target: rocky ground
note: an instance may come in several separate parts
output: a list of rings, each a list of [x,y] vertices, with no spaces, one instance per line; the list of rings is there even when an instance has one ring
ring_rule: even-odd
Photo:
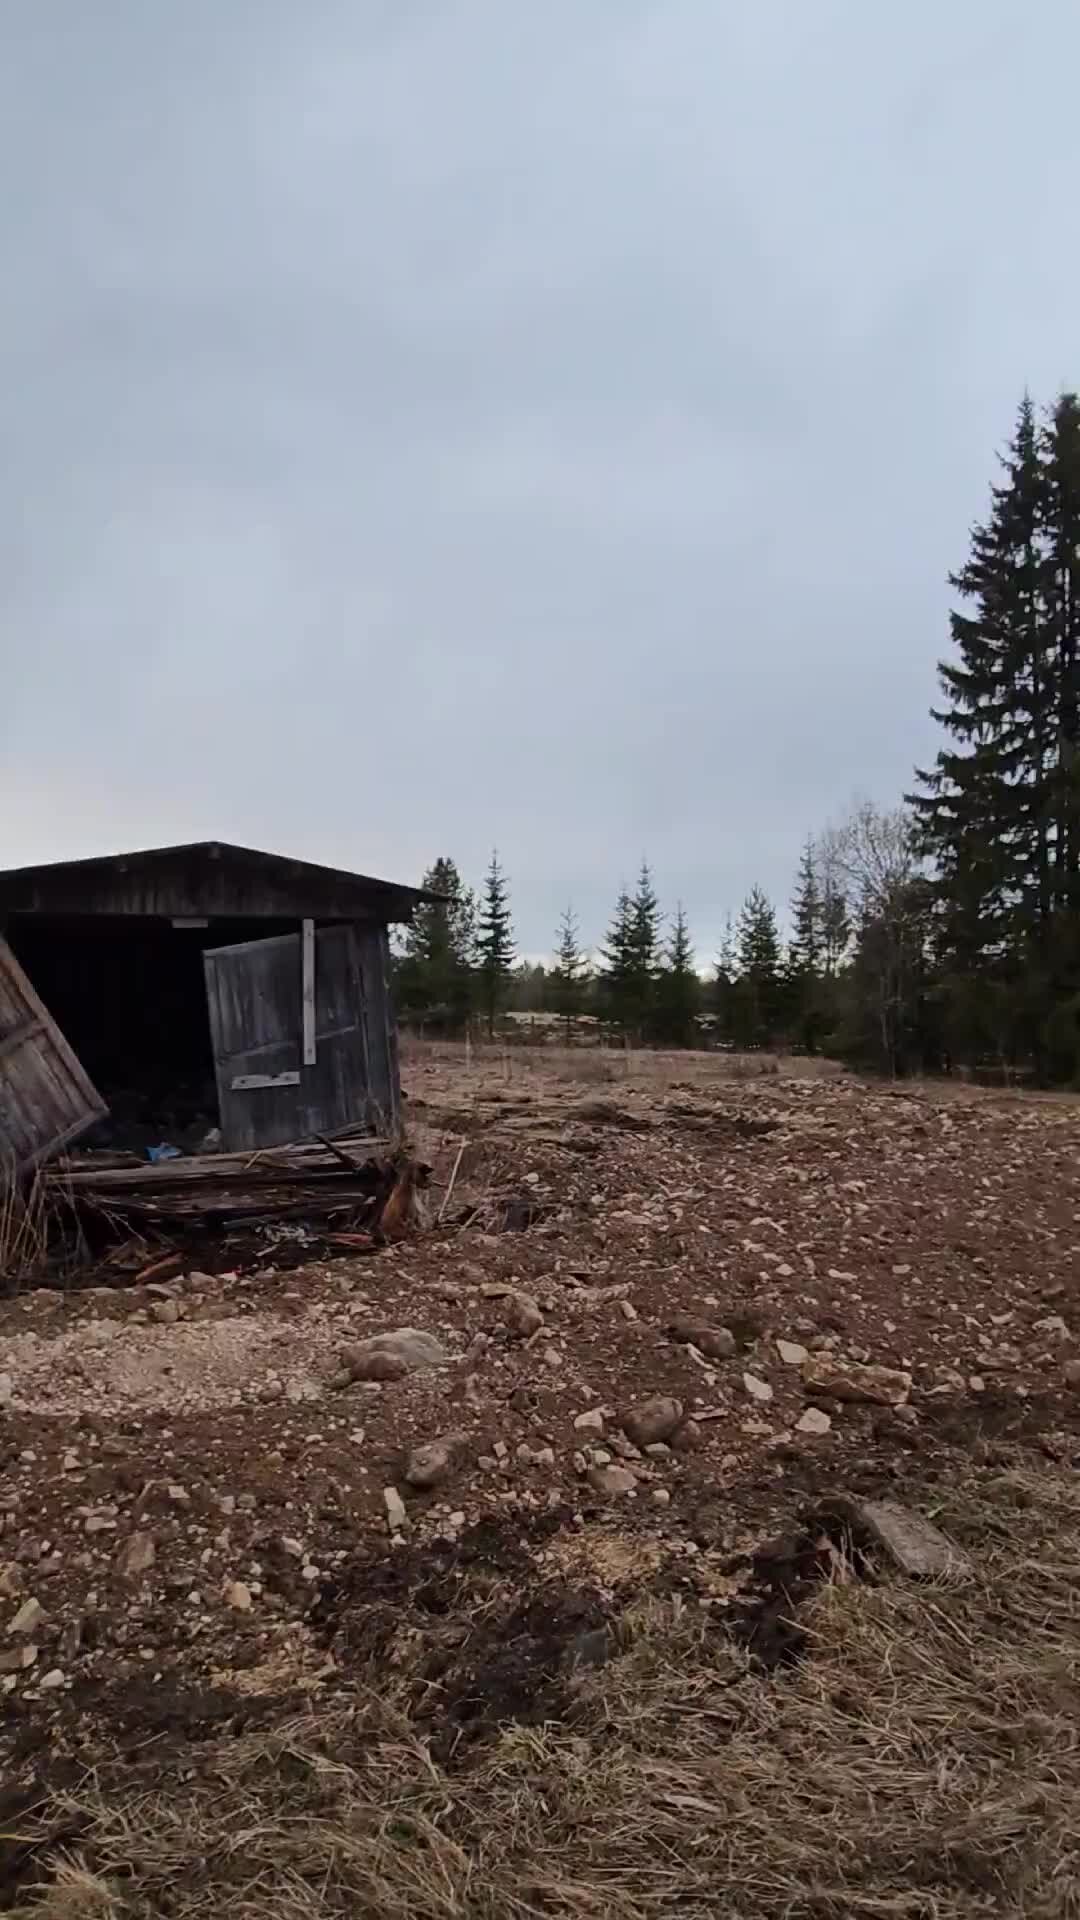
[[[472,1729],[526,1718],[570,1649],[587,1649],[614,1591],[680,1596],[719,1619],[741,1617],[761,1570],[754,1551],[832,1493],[921,1499],[1022,1454],[1067,1469],[1080,1461],[1080,1108],[1072,1101],[944,1088],[866,1086],[843,1074],[768,1073],[719,1058],[482,1057],[478,1065],[447,1053],[414,1060],[407,1072],[412,1137],[433,1168],[427,1230],[376,1255],[297,1265],[296,1241],[268,1241],[262,1260],[235,1268],[225,1241],[206,1270],[150,1286],[25,1294],[0,1304],[0,1773],[16,1796],[57,1769],[85,1770],[104,1750],[159,1753],[303,1698],[328,1704],[429,1638],[438,1652],[421,1690],[434,1751],[445,1758]],[[496,1573],[504,1584],[484,1638],[485,1594]],[[532,1587],[543,1593],[544,1625],[526,1618]]]

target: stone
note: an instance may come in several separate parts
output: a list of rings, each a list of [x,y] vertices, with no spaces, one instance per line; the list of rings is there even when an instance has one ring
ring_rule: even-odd
[[[1070,1391],[1080,1393],[1080,1359],[1072,1359],[1065,1363],[1063,1370],[1063,1378],[1065,1387]]]
[[[652,1490],[651,1499],[654,1504],[660,1507],[665,1507],[669,1505],[671,1497],[669,1490],[663,1487],[659,1487]]]
[[[602,1434],[605,1428],[604,1416],[600,1408],[592,1408],[577,1415],[573,1423],[575,1430],[581,1432],[591,1432]]]
[[[16,1674],[25,1671],[34,1665],[38,1657],[38,1647],[32,1643],[27,1642],[19,1646],[0,1651],[0,1674]]]
[[[8,1405],[13,1398],[14,1388],[12,1375],[8,1372],[0,1372],[0,1405]]]
[[[815,1407],[809,1407],[802,1414],[796,1425],[795,1431],[808,1435],[823,1436],[831,1430],[832,1422],[830,1415],[822,1409]]]
[[[878,1365],[863,1365],[845,1361],[832,1354],[822,1353],[810,1354],[802,1366],[803,1388],[809,1393],[820,1393],[840,1401],[869,1403],[896,1407],[905,1403],[911,1391],[912,1379],[909,1372]]]
[[[122,1545],[116,1559],[116,1569],[124,1577],[137,1577],[147,1572],[154,1563],[156,1556],[156,1546],[152,1535],[145,1531],[136,1531]]]
[[[809,1356],[808,1349],[802,1344],[779,1338],[775,1342],[778,1355],[784,1365],[796,1367],[801,1367]]]
[[[164,1325],[176,1324],[180,1317],[180,1309],[178,1303],[172,1299],[154,1301],[149,1309],[152,1320]]]
[[[449,1476],[468,1441],[468,1435],[461,1432],[453,1432],[412,1448],[408,1458],[404,1475],[407,1484],[416,1489],[428,1489],[437,1485]]]
[[[56,1668],[51,1670],[42,1677],[38,1684],[42,1691],[57,1691],[65,1685],[65,1675],[61,1669]]]
[[[35,1596],[30,1596],[17,1611],[9,1623],[8,1633],[18,1635],[28,1635],[34,1632],[44,1618],[44,1610]]]
[[[250,1612],[253,1604],[253,1597],[250,1589],[244,1582],[235,1581],[227,1585],[224,1595],[226,1605],[233,1610],[240,1612]]]
[[[399,1379],[412,1372],[448,1365],[453,1357],[436,1337],[422,1330],[406,1327],[373,1336],[343,1348],[339,1357],[353,1380],[368,1381],[386,1381]]]
[[[900,1570],[911,1577],[921,1579],[952,1578],[967,1571],[970,1564],[966,1556],[941,1530],[919,1515],[890,1500],[866,1500],[845,1503],[855,1523],[864,1529]]]
[[[698,1319],[694,1315],[683,1314],[677,1316],[669,1323],[668,1332],[671,1338],[682,1344],[694,1345],[706,1358],[717,1360],[732,1358],[737,1350],[736,1338],[727,1327],[717,1327]]]
[[[624,1416],[621,1423],[624,1432],[634,1445],[643,1449],[654,1442],[669,1439],[682,1422],[684,1413],[682,1402],[672,1397],[657,1396],[636,1405]]]
[[[399,1532],[407,1527],[408,1518],[405,1506],[395,1486],[384,1487],[383,1497],[388,1527],[391,1533]]]
[[[590,1484],[595,1490],[603,1494],[613,1496],[625,1496],[635,1491],[637,1486],[636,1476],[627,1468],[611,1464],[590,1467],[587,1478]]]
[[[700,1450],[704,1440],[703,1428],[692,1417],[684,1420],[671,1437],[670,1445],[678,1453],[688,1453]]]
[[[624,1320],[628,1322],[636,1322],[638,1318],[637,1310],[629,1299],[621,1299],[618,1303],[619,1312]]]
[[[773,1400],[773,1388],[769,1383],[748,1372],[744,1372],[742,1377],[745,1390],[754,1400],[763,1403]]]
[[[509,1330],[514,1336],[524,1339],[530,1338],[544,1326],[543,1315],[535,1299],[525,1292],[512,1291],[506,1295],[503,1305],[503,1319]]]

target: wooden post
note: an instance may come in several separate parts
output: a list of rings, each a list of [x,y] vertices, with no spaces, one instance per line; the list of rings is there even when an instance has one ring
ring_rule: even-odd
[[[302,923],[302,1001],[303,1063],[305,1067],[315,1065],[317,1058],[315,1004],[315,932],[313,919],[304,919]]]

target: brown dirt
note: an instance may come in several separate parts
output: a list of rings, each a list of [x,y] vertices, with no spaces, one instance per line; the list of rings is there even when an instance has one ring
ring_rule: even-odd
[[[752,1649],[773,1662],[803,1648],[802,1626],[788,1626],[823,1567],[805,1538],[774,1576],[754,1557],[767,1533],[794,1537],[829,1491],[882,1492],[934,1505],[973,1478],[1011,1470],[1018,1455],[1080,1463],[1080,1396],[1063,1390],[1063,1362],[1080,1352],[1080,1108],[1074,1103],[936,1087],[870,1088],[840,1074],[740,1072],[720,1058],[620,1057],[600,1080],[595,1056],[459,1056],[433,1048],[408,1064],[414,1135],[434,1169],[437,1212],[463,1138],[467,1145],[444,1219],[409,1244],[286,1271],[269,1243],[261,1261],[148,1289],[38,1292],[0,1303],[0,1375],[11,1375],[11,1400],[0,1408],[0,1655],[21,1644],[7,1627],[28,1596],[41,1603],[33,1666],[0,1674],[0,1775],[14,1783],[149,1743],[158,1759],[269,1723],[300,1703],[333,1699],[407,1669],[403,1706],[443,1764],[455,1763],[501,1726],[575,1717],[577,1651],[601,1660],[629,1606],[683,1599],[718,1623],[742,1621]],[[798,1368],[781,1364],[776,1337],[912,1373],[908,1407],[833,1405],[826,1437],[796,1432],[805,1401]],[[338,1383],[339,1349],[362,1336],[405,1324],[439,1335],[453,1364],[384,1385]],[[617,1420],[631,1402],[673,1394],[701,1421],[698,1451],[629,1456]],[[414,1495],[401,1477],[409,1448],[453,1428],[470,1438],[445,1485]],[[664,1331],[679,1311],[737,1331],[742,1351],[704,1366]],[[529,1345],[507,1330],[496,1284],[530,1292],[545,1317]],[[585,1472],[597,1447],[636,1475],[631,1495],[599,1493]],[[383,1488],[403,1493],[410,1525],[401,1545],[387,1539]],[[136,1532],[153,1540],[153,1565],[126,1577],[117,1558]],[[604,1434],[575,1429],[576,1416],[600,1408]],[[252,1598],[247,1612],[228,1604],[237,1581]],[[752,1398],[744,1373],[772,1388],[770,1400]]]

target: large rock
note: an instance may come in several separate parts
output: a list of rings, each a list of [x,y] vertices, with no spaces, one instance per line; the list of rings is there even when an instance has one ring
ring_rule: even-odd
[[[840,1401],[870,1403],[895,1407],[905,1403],[910,1393],[913,1378],[908,1372],[877,1365],[860,1365],[829,1353],[815,1353],[808,1356],[802,1367],[802,1380],[806,1393],[824,1395]]]
[[[635,1406],[623,1416],[622,1425],[624,1432],[634,1445],[641,1449],[669,1439],[683,1421],[684,1411],[682,1403],[673,1397],[657,1396]]]
[[[801,1367],[809,1356],[809,1350],[803,1344],[779,1338],[775,1342],[778,1355],[782,1363],[787,1366]]]
[[[929,1579],[954,1577],[967,1571],[970,1564],[965,1554],[938,1528],[922,1517],[889,1500],[844,1502],[852,1520],[868,1534],[901,1571],[914,1578]]]
[[[407,1327],[372,1336],[343,1348],[341,1354],[342,1365],[353,1381],[384,1381],[397,1379],[416,1371],[450,1364],[452,1356],[435,1336],[421,1330]]]
[[[593,1466],[588,1473],[589,1484],[598,1492],[610,1496],[622,1496],[635,1492],[637,1485],[636,1476],[627,1468],[611,1464]]]
[[[469,1435],[461,1432],[452,1432],[413,1448],[408,1456],[404,1477],[408,1485],[416,1489],[430,1489],[448,1477],[468,1442]]]
[[[512,1334],[523,1339],[529,1339],[540,1330],[544,1323],[543,1315],[535,1299],[524,1291],[514,1290],[505,1296],[502,1310],[505,1323]]]
[[[155,1564],[156,1548],[153,1536],[147,1531],[140,1530],[133,1533],[123,1544],[117,1556],[116,1566],[119,1573],[127,1577],[137,1577],[148,1571]]]
[[[29,1596],[10,1621],[8,1627],[8,1633],[15,1635],[28,1635],[34,1632],[44,1618],[44,1610],[35,1596]]]
[[[681,1344],[692,1344],[707,1358],[717,1360],[732,1358],[738,1346],[733,1333],[726,1327],[716,1327],[689,1314],[679,1314],[669,1323],[668,1330],[670,1337]]]

